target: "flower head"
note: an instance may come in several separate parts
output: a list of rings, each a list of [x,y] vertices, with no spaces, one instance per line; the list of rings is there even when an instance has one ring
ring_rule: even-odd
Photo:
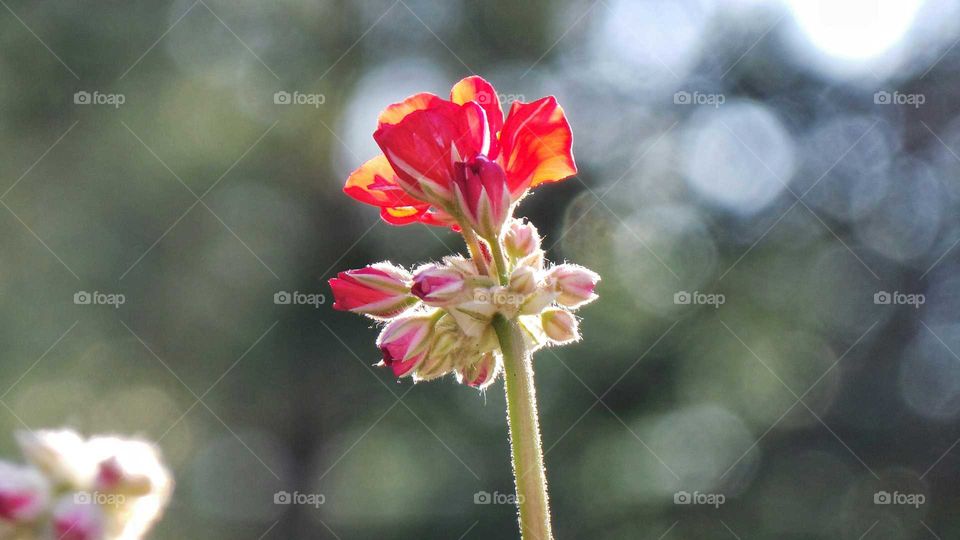
[[[480,189],[459,187],[466,201],[458,201],[454,186],[464,169],[481,171],[469,176],[469,183],[481,183],[492,206],[492,217],[499,217],[502,206],[501,189],[510,201],[517,201],[531,188],[540,184],[560,181],[577,173],[572,151],[572,134],[562,109],[552,96],[530,103],[514,102],[505,118],[496,92],[492,85],[476,75],[460,80],[452,89],[449,101],[428,93],[420,93],[387,107],[380,115],[374,138],[383,152],[365,163],[350,175],[344,188],[345,193],[361,202],[379,207],[384,220],[397,226],[417,222],[458,228],[458,217],[466,213],[461,205],[471,200],[469,193],[479,193]]]
[[[541,184],[559,181],[577,173],[571,151],[572,135],[563,110],[552,96],[530,103],[514,102],[505,118],[496,91],[488,82],[477,76],[464,78],[453,87],[449,100],[424,92],[389,106],[380,114],[374,138],[383,152],[349,175],[344,191],[353,198],[380,208],[383,219],[397,226],[417,222],[451,227],[462,232],[472,259],[450,255],[438,263],[424,264],[411,274],[386,262],[342,273],[330,281],[337,302],[333,306],[387,321],[376,342],[382,354],[382,365],[390,368],[395,376],[422,382],[453,374],[461,383],[483,389],[492,383],[503,369],[503,354],[493,322],[503,319],[517,323],[529,350],[578,340],[577,320],[571,311],[597,298],[594,290],[600,276],[580,266],[565,264],[547,269],[539,233],[531,223],[511,215],[528,190]]]

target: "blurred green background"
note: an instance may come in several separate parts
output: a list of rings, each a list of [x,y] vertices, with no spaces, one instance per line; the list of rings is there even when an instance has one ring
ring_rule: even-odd
[[[581,311],[583,343],[537,354],[538,388],[557,539],[959,538],[960,299],[957,270],[960,265],[960,124],[957,104],[960,8],[955,0],[792,2],[736,0],[460,1],[454,0],[81,2],[4,0],[0,9],[0,334],[5,358],[0,365],[0,451],[14,458],[13,430],[49,427],[136,434],[159,443],[178,480],[175,498],[153,538],[438,538],[517,538],[514,509],[502,497],[513,492],[501,383],[480,394],[449,379],[415,386],[376,368],[375,330],[367,320],[332,311],[326,280],[342,270],[385,259],[409,265],[463,250],[458,237],[439,229],[390,227],[339,191],[349,171],[377,152],[371,136],[379,109],[416,91],[445,94],[455,81],[475,72],[495,83],[504,102],[556,94],[572,123],[580,177],[538,190],[519,209],[545,232],[550,260],[579,262],[601,273],[600,301]],[[275,304],[280,291],[328,295],[320,306]],[[318,506],[274,504],[277,492],[323,495]],[[83,304],[82,293],[123,294],[122,306]],[[896,495],[924,495],[922,505],[898,504]],[[284,103],[275,93],[305,96],[304,103]]]

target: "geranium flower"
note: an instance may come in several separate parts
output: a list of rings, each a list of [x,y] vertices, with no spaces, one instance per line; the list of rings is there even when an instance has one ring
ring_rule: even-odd
[[[576,173],[571,131],[562,109],[552,96],[530,103],[515,102],[504,119],[496,91],[481,77],[469,77],[454,85],[449,101],[428,93],[417,94],[382,111],[374,137],[383,152],[350,175],[343,191],[359,201],[379,207],[384,221],[398,225],[417,222],[447,226],[460,231],[471,257],[447,256],[440,262],[423,265],[410,274],[385,262],[393,279],[369,268],[345,272],[330,281],[336,308],[374,316],[387,321],[376,342],[383,358],[379,365],[389,368],[395,376],[424,382],[453,374],[460,383],[483,390],[504,374],[518,502],[521,537],[548,540],[552,537],[536,408],[531,354],[541,347],[568,344],[579,340],[578,320],[572,311],[597,299],[596,288],[600,275],[574,264],[547,265],[540,235],[532,224],[512,216],[519,200],[538,184],[560,181]]]
[[[503,174],[487,174],[488,178],[504,178],[510,201],[515,202],[537,185],[564,180],[577,172],[572,152],[572,134],[563,110],[554,97],[549,96],[530,103],[514,102],[504,120],[499,98],[493,86],[481,77],[471,76],[459,81],[451,90],[450,101],[429,93],[420,93],[387,107],[380,115],[374,138],[383,152],[365,163],[350,175],[344,188],[345,193],[361,202],[379,207],[384,220],[397,226],[418,222],[458,229],[459,221],[478,215],[477,208],[459,209],[453,188],[465,171],[479,170],[478,157],[483,168],[491,165],[502,169]],[[466,198],[478,206],[489,202],[475,196]],[[493,200],[495,212],[502,215],[500,200]]]

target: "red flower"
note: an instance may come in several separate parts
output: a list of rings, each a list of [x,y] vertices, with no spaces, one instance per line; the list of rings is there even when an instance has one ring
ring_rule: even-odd
[[[387,107],[380,115],[374,138],[384,153],[368,161],[350,175],[344,188],[345,193],[362,202],[379,207],[384,220],[397,226],[420,221],[432,225],[457,226],[451,213],[459,213],[453,188],[458,170],[476,163],[478,157],[501,169],[503,174],[490,174],[491,178],[505,177],[507,190],[512,201],[518,200],[531,188],[541,184],[564,180],[577,172],[571,149],[572,133],[563,111],[552,95],[530,103],[514,102],[505,120],[496,91],[488,82],[476,75],[460,80],[453,88],[449,101],[428,93],[420,93]]]

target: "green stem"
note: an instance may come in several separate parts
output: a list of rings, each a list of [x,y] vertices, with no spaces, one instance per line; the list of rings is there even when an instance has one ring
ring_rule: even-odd
[[[507,273],[507,263],[502,250],[502,247],[498,239],[497,241],[488,242],[498,278],[501,285],[505,286],[509,284],[509,277]]]
[[[540,435],[531,356],[526,349],[521,330],[517,322],[508,320],[499,313],[492,319],[504,360],[506,397],[514,473],[519,510],[519,520],[522,540],[552,540],[552,535],[547,488]]]
[[[466,225],[460,220],[461,232],[479,274],[484,275],[488,275],[486,261],[479,243],[479,239],[473,229]]]

